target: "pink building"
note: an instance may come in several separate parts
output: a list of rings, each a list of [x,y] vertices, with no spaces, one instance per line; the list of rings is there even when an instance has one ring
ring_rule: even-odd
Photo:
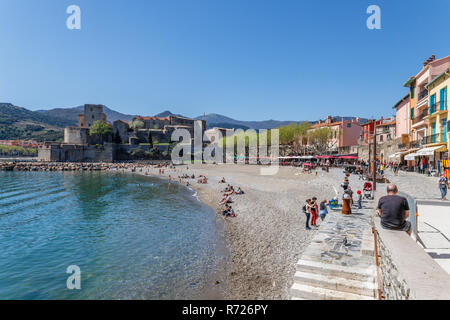
[[[397,138],[401,138],[408,135],[409,133],[409,121],[410,115],[409,117],[410,107],[410,95],[409,93],[399,101],[398,100],[397,104],[392,108],[396,110],[396,114],[395,123],[396,124],[395,131],[395,137]]]
[[[329,140],[328,145],[328,151],[331,152],[346,153],[353,146],[358,146],[361,132],[360,118],[350,120],[346,120],[342,117],[340,121],[338,119],[334,119],[330,116],[328,116],[326,121],[322,121],[320,120],[315,124],[310,127],[309,131],[313,131],[318,129],[327,127],[332,130],[332,136]]]

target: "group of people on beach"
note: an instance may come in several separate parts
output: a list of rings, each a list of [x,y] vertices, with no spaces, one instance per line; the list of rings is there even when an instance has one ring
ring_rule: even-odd
[[[220,207],[219,212],[224,218],[229,217],[236,217],[236,214],[231,205],[233,201],[231,196],[234,195],[240,195],[244,194],[244,192],[239,186],[236,190],[232,185],[228,184],[227,185],[222,192],[222,198],[219,204]],[[226,183],[226,182],[225,178],[223,178],[218,182],[221,183]]]
[[[311,226],[317,227],[317,216],[320,216],[321,220],[325,220],[325,218],[328,212],[327,205],[327,200],[323,200],[318,204],[317,196],[306,200],[306,204],[303,207],[303,211],[306,216],[306,230],[311,230]]]

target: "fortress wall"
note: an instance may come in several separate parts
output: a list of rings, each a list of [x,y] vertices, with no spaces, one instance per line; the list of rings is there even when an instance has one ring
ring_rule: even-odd
[[[100,145],[98,148],[92,146],[85,148],[84,152],[83,161],[102,162],[112,162],[114,159],[115,150],[114,146],[110,143],[105,143],[102,148]]]
[[[64,143],[69,144],[86,144],[88,140],[88,129],[82,128],[71,127],[67,127],[64,131]]]

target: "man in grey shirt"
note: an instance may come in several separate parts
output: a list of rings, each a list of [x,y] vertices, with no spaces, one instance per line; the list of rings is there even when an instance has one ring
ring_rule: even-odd
[[[385,229],[405,231],[411,236],[411,223],[406,220],[409,216],[409,207],[407,199],[403,197],[397,195],[398,191],[397,186],[392,184],[387,187],[387,196],[380,198],[378,205],[378,211],[381,218],[381,226]]]

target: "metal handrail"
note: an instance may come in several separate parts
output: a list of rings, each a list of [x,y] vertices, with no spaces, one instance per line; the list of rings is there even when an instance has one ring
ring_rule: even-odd
[[[404,197],[407,199],[410,210],[409,211],[409,216],[407,220],[411,223],[411,229],[412,231],[411,236],[415,242],[421,242],[421,241],[418,235],[418,218],[417,201],[415,198],[404,192],[400,192],[397,194]]]

